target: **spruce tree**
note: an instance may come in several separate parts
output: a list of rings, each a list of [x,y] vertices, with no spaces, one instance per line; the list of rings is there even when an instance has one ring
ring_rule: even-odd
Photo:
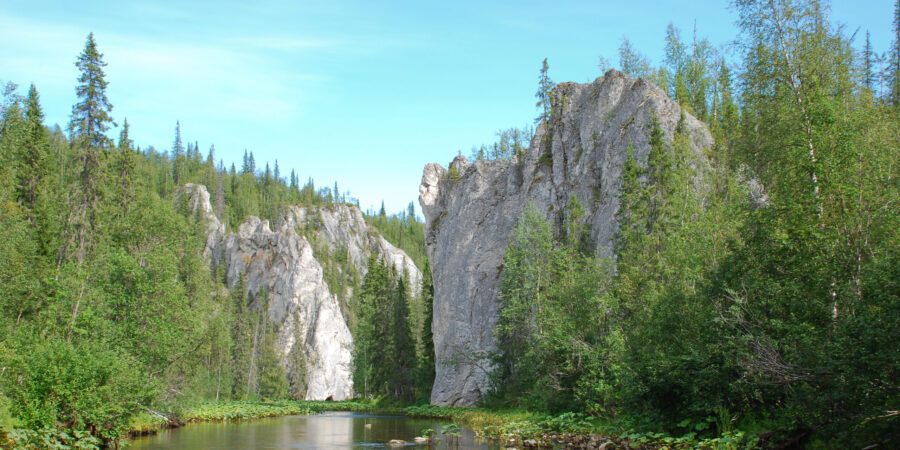
[[[430,398],[430,393],[435,377],[435,352],[432,325],[433,323],[433,312],[434,290],[432,275],[429,261],[426,258],[422,273],[422,279],[421,296],[424,307],[423,317],[423,326],[421,331],[422,353],[419,358],[419,385],[421,390],[425,393],[424,397]]]
[[[392,312],[390,325],[392,333],[392,346],[395,352],[390,384],[393,389],[395,398],[411,401],[414,387],[412,376],[415,366],[415,345],[410,326],[410,311],[409,304],[410,298],[406,272],[398,277],[394,291],[391,297]]]
[[[550,119],[552,113],[553,103],[553,96],[552,92],[556,84],[549,78],[549,67],[547,58],[544,58],[540,72],[538,89],[535,95],[537,99],[535,106],[539,109],[540,113],[535,120],[536,124]]]
[[[74,105],[69,126],[73,142],[76,147],[82,149],[92,149],[99,151],[107,149],[110,139],[104,134],[110,127],[116,125],[110,114],[112,107],[105,92],[108,86],[103,69],[107,64],[103,59],[103,55],[98,51],[93,33],[89,33],[84,50],[79,56],[75,64],[80,72],[76,92],[79,102]],[[100,158],[90,154],[87,158]]]
[[[891,46],[889,59],[891,87],[891,102],[896,107],[900,107],[900,0],[896,0],[894,11],[893,26],[894,38]]]
[[[80,263],[84,260],[96,223],[96,213],[102,190],[100,184],[102,177],[102,154],[108,151],[110,140],[104,133],[115,124],[110,114],[112,107],[106,95],[107,82],[102,68],[107,66],[97,48],[93,33],[89,33],[88,37],[83,51],[75,63],[80,72],[76,89],[79,102],[74,105],[69,126],[72,144],[75,149],[77,166],[80,170],[79,182],[75,203],[72,207],[67,227],[70,245],[64,246],[60,254],[61,259],[67,256],[69,246],[74,246],[76,260]]]
[[[180,128],[180,122],[176,120],[175,136],[172,148],[173,167],[172,168],[173,179],[176,186],[180,186],[185,180],[185,170],[186,162],[185,149],[182,143],[182,138]]]
[[[874,57],[870,39],[870,32],[866,29],[866,37],[864,45],[862,58],[863,82],[864,87],[870,90],[874,90],[874,69],[873,65],[875,56]]]
[[[123,121],[123,125],[114,157],[113,168],[117,188],[120,195],[116,197],[121,201],[122,211],[123,215],[129,210],[131,202],[136,197],[136,192],[134,180],[136,167],[136,155],[132,147],[132,142],[129,137],[129,131],[130,127],[126,117]]]
[[[18,169],[18,183],[19,195],[27,209],[32,210],[36,207],[40,186],[51,173],[50,166],[51,162],[49,144],[46,131],[43,124],[44,115],[39,103],[39,94],[32,83],[25,104],[24,139],[22,140],[20,162]]]
[[[225,206],[225,191],[223,179],[224,175],[220,170],[216,174],[215,197],[215,211],[217,218],[222,219],[223,217]]]

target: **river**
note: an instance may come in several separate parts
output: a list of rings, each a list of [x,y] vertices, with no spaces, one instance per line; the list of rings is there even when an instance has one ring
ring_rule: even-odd
[[[367,414],[351,412],[327,412],[316,415],[275,417],[234,423],[204,423],[190,424],[181,428],[162,431],[155,435],[133,439],[132,449],[279,449],[283,448],[300,449],[337,449],[387,447],[390,440],[397,439],[408,441],[412,447],[413,438],[422,434],[423,429],[430,428],[439,432],[450,423],[433,419],[411,418],[407,416]],[[458,437],[437,436],[445,441],[438,448],[485,449],[501,449],[498,444],[476,439],[472,430],[462,428]]]

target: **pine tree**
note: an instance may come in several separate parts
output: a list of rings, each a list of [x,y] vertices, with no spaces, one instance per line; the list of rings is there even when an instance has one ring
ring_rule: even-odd
[[[539,109],[540,113],[535,120],[536,124],[550,119],[552,114],[553,102],[553,90],[556,84],[549,78],[549,67],[547,58],[544,58],[540,72],[538,89],[535,95],[537,99],[535,106]]]

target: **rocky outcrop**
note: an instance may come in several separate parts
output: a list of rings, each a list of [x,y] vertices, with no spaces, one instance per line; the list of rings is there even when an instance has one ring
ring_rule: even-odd
[[[680,119],[695,151],[697,171],[701,175],[708,166],[701,152],[712,145],[711,135],[702,123],[686,113],[660,89],[646,80],[633,80],[614,69],[590,84],[562,83],[554,90],[554,115],[539,126],[529,148],[520,160],[470,161],[459,155],[447,169],[436,163],[425,165],[419,198],[426,220],[426,241],[435,287],[433,330],[436,355],[436,376],[431,401],[438,405],[473,405],[487,389],[487,371],[491,370],[484,356],[495,348],[493,330],[497,319],[498,305],[496,301],[501,265],[511,231],[527,202],[533,202],[552,223],[561,223],[569,197],[574,194],[585,208],[585,218],[598,255],[612,257],[612,242],[617,230],[616,216],[622,171],[629,143],[634,146],[636,159],[645,164],[649,149],[649,126],[654,114],[670,143]]]
[[[211,260],[216,264],[220,263],[219,255],[217,251],[218,244],[224,239],[225,233],[225,225],[219,221],[217,217],[214,213],[210,201],[210,194],[205,186],[197,184],[189,183],[184,186],[183,190],[178,193],[186,196],[187,206],[190,211],[197,215],[206,222],[207,230],[206,228],[207,240],[203,255],[207,260]],[[179,195],[178,202],[182,198]]]
[[[367,226],[358,208],[346,205],[333,205],[317,207],[292,207],[278,220],[274,230],[268,221],[251,216],[238,228],[237,233],[225,234],[225,228],[211,211],[207,189],[201,185],[188,184],[184,188],[190,210],[207,221],[207,243],[204,253],[213,267],[222,265],[228,286],[233,287],[243,280],[245,290],[256,298],[265,290],[267,301],[267,316],[278,330],[277,349],[289,379],[305,387],[305,398],[309,400],[344,400],[353,395],[351,371],[352,338],[334,286],[327,286],[323,271],[323,258],[332,258],[336,252],[346,252],[348,261],[359,274],[365,275],[369,256],[373,251],[391,264],[399,273],[405,269],[412,284],[421,284],[421,273],[409,257]],[[328,243],[317,256],[310,239]]]
[[[293,227],[309,230],[328,243],[331,252],[346,252],[349,261],[361,275],[367,272],[366,264],[370,254],[374,252],[399,274],[406,273],[407,278],[416,293],[421,285],[422,274],[411,258],[402,250],[392,245],[375,230],[367,225],[361,212],[357,207],[344,204],[313,207],[292,206],[280,220]]]
[[[285,223],[273,232],[268,222],[251,217],[239,227],[237,233],[226,236],[221,246],[228,285],[234,287],[242,277],[247,291],[257,295],[264,290],[267,295],[268,307],[267,314],[270,321],[279,325],[277,341],[283,364],[291,380],[303,379],[307,387],[305,398],[309,400],[323,400],[329,398],[340,400],[352,397],[351,357],[352,337],[341,312],[337,297],[331,293],[323,278],[322,267],[314,256],[309,242]],[[302,347],[302,368],[290,356],[298,345]]]

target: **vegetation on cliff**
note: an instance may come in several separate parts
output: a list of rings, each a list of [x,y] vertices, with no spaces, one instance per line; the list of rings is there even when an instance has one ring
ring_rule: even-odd
[[[713,170],[698,175],[680,131],[665,144],[655,123],[647,129],[651,150],[645,162],[630,156],[624,167],[615,262],[581,257],[568,229],[579,226],[577,204],[568,205],[568,223],[555,233],[541,214],[526,208],[511,239],[503,266],[500,321],[495,332],[499,345],[494,391],[487,404],[514,405],[544,411],[579,411],[607,419],[631,420],[636,429],[715,436],[739,429],[761,431],[786,430],[800,442],[811,432],[820,439],[852,445],[897,442],[900,344],[897,333],[900,322],[900,229],[898,167],[900,156],[900,102],[896,101],[897,61],[878,74],[873,72],[870,55],[857,53],[843,30],[833,25],[822,2],[773,2],[737,1],[742,62],[738,68],[717,57],[705,40],[686,45],[671,25],[667,33],[666,64],[657,71],[642,71],[712,129],[717,144],[707,152]],[[632,47],[623,45],[622,60],[635,60]]]
[[[76,64],[80,72],[76,91],[78,97],[68,129],[47,129],[35,85],[22,97],[14,83],[5,84],[0,101],[0,261],[0,395],[0,428],[45,431],[12,433],[23,446],[32,439],[75,445],[73,439],[112,445],[129,432],[133,418],[148,411],[174,411],[181,405],[201,401],[279,399],[303,395],[302,386],[291,389],[275,349],[275,330],[265,315],[266,294],[247,296],[241,283],[228,291],[221,272],[213,274],[202,256],[206,240],[204,219],[192,213],[179,189],[188,182],[210,186],[214,213],[232,229],[250,214],[273,220],[286,205],[317,205],[354,201],[335,187],[316,188],[312,179],[302,186],[294,170],[288,178],[277,164],[258,169],[253,153],[246,153],[240,170],[216,160],[213,145],[204,159],[196,142],[184,144],[179,123],[170,153],[136,147],[129,137],[129,123],[124,119],[118,143],[103,134],[113,125],[112,100],[107,97],[103,55],[91,34]],[[403,216],[400,237],[422,227],[413,217]],[[398,221],[394,216],[381,215],[385,226]],[[419,241],[410,238],[407,247],[415,247]]]

